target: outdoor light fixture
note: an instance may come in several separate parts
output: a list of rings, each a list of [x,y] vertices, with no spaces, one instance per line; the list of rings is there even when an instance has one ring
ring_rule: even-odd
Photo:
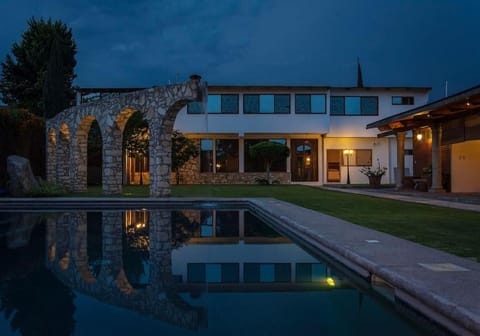
[[[343,154],[346,155],[347,159],[347,184],[350,184],[350,180],[349,167],[350,163],[349,165],[350,156],[355,152],[351,149],[345,149],[344,151],[343,149]]]
[[[469,98],[467,98],[466,106],[469,107],[470,107],[471,103],[470,105]]]
[[[419,132],[416,136],[416,139],[419,141],[421,141],[423,137],[424,136],[420,133]]]

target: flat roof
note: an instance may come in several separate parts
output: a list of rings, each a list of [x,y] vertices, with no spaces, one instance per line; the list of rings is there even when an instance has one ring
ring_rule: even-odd
[[[322,90],[361,90],[365,91],[376,90],[401,90],[412,91],[427,92],[431,91],[431,87],[388,87],[382,86],[376,87],[372,86],[356,87],[344,86],[346,87],[338,86],[307,86],[297,85],[299,86],[291,85],[208,85],[208,89],[215,91],[227,91],[231,92],[236,91],[262,91],[299,91]],[[98,87],[82,88],[83,87],[75,89],[82,94],[97,93],[106,93],[117,92],[122,93],[147,89],[144,87],[135,87],[113,88],[100,88]]]
[[[366,129],[377,128],[381,131],[391,131],[396,132],[410,130],[414,128],[431,125],[436,122],[454,119],[480,112],[480,85],[478,85],[446,97],[406,111],[371,123],[366,126]]]

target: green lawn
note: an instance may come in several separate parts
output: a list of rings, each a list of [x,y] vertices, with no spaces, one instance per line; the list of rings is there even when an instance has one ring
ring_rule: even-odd
[[[445,208],[441,208],[339,192],[323,190],[318,188],[296,185],[277,185],[269,186],[247,185],[182,185],[172,187],[172,196],[185,197],[189,196],[222,197],[272,197],[325,213],[367,227],[384,232],[454,254],[465,257],[473,257],[480,261],[480,213]],[[148,187],[131,187],[125,187],[123,196],[148,196]],[[89,192],[84,196],[100,196],[101,188],[89,188]]]

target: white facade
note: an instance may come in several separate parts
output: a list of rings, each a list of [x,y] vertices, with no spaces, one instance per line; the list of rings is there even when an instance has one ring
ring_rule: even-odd
[[[176,119],[174,128],[193,138],[202,139],[238,139],[239,147],[239,173],[245,172],[244,153],[244,142],[249,139],[285,139],[287,144],[291,149],[291,156],[286,163],[286,172],[292,174],[292,181],[307,182],[315,184],[347,183],[347,170],[350,176],[350,183],[355,184],[369,183],[367,177],[360,172],[369,154],[374,169],[378,163],[388,169],[381,183],[394,183],[394,173],[396,166],[396,137],[377,138],[378,131],[374,129],[366,130],[366,124],[391,116],[427,103],[429,88],[346,88],[324,87],[266,87],[214,86],[208,88],[210,97],[214,95],[238,95],[238,113],[222,113],[218,111],[193,114],[188,112],[186,107],[180,111]],[[264,96],[289,95],[289,113],[246,113],[245,100],[247,95]],[[312,140],[316,148],[312,162],[316,162],[316,174],[295,178],[299,163],[293,143],[298,146],[300,140]],[[313,103],[313,97],[324,96],[325,104],[324,113],[296,113],[296,100],[299,95],[311,95]],[[338,104],[335,110],[337,114],[333,113],[332,97],[337,100],[343,100],[345,115],[338,115]],[[407,175],[411,175],[413,170],[411,155],[406,155],[405,164]],[[358,161],[362,166],[350,161],[347,169],[346,158],[343,153],[343,149],[352,149],[353,153],[349,160]],[[375,112],[375,100],[377,105],[375,113],[369,112],[363,116],[366,103]],[[411,149],[411,135],[407,134],[406,149]]]

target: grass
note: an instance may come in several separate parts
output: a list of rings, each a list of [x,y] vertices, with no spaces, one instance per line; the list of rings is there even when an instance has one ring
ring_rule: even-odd
[[[332,191],[323,190],[318,188],[296,185],[275,185],[269,186],[247,185],[181,185],[172,187],[172,196],[183,197],[272,197],[334,216],[362,226],[385,232],[396,236],[460,256],[480,259],[480,245],[478,241],[480,234],[480,213],[417,204]],[[135,197],[148,196],[149,191],[148,187],[126,186],[122,195],[126,197]],[[87,193],[82,193],[81,196],[101,196],[101,187],[91,187]]]

